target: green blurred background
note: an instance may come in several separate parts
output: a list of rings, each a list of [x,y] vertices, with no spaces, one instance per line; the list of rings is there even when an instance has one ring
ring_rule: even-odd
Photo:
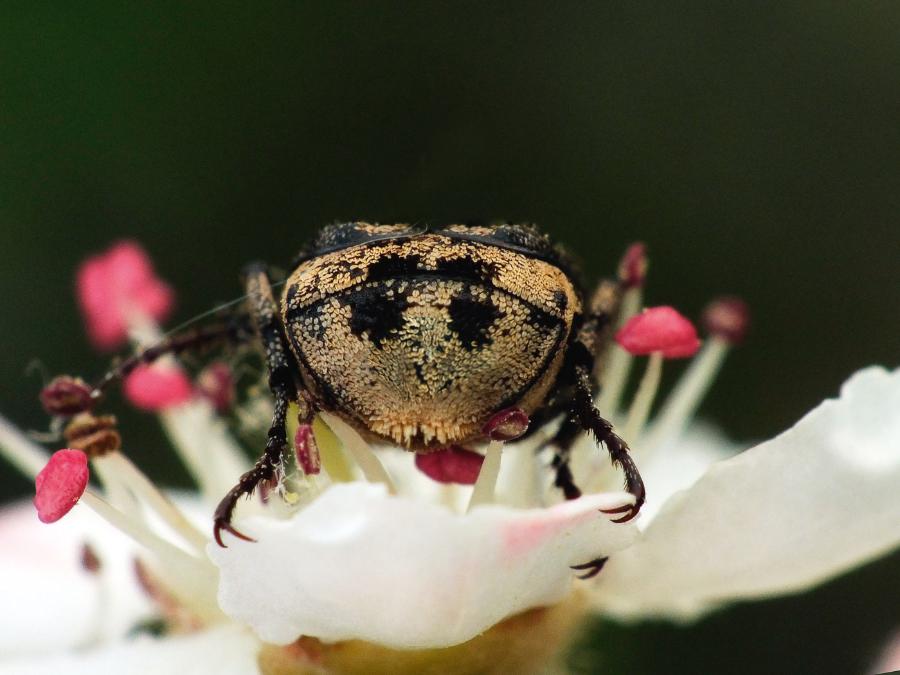
[[[353,219],[447,222],[497,218],[537,222],[581,255],[590,278],[609,273],[627,242],[645,240],[652,255],[648,301],[677,305],[693,317],[713,295],[730,291],[748,299],[755,323],[747,344],[732,356],[703,411],[739,440],[765,438],[787,427],[861,366],[900,363],[900,3],[279,3],[213,4],[5,3],[0,10],[0,312],[2,323],[0,412],[27,428],[47,428],[36,398],[42,379],[25,368],[37,358],[48,372],[101,373],[107,361],[88,346],[73,302],[72,281],[77,262],[121,236],[141,240],[179,294],[178,321],[239,295],[238,270],[251,258],[283,265],[322,223]],[[900,556],[894,555],[808,595],[730,609],[685,630],[662,624],[629,627],[600,623],[587,642],[586,670],[608,673],[707,672],[861,672],[890,628],[900,623]],[[154,420],[113,404],[137,458],[155,477],[178,484],[184,477],[171,459],[153,451],[164,444]],[[0,499],[27,494],[30,484],[4,468]]]

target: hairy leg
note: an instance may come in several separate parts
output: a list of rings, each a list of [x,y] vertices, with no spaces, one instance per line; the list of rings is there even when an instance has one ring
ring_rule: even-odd
[[[252,540],[231,526],[231,520],[234,509],[240,498],[251,494],[260,483],[273,480],[288,448],[286,425],[288,407],[291,402],[298,400],[297,370],[292,356],[288,348],[278,307],[264,265],[254,265],[246,268],[245,281],[254,328],[261,341],[269,375],[269,387],[274,399],[275,406],[272,422],[269,428],[265,450],[252,469],[244,474],[217,506],[214,517],[214,538],[219,545],[224,547],[220,532],[224,530],[244,540]],[[311,419],[313,414],[311,406],[305,406]]]

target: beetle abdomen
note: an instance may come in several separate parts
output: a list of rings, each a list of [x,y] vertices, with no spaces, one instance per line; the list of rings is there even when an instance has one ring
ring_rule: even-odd
[[[292,346],[312,387],[356,425],[412,449],[422,450],[475,439],[485,421],[496,411],[515,404],[528,412],[540,404],[554,380],[579,300],[564,274],[548,263],[482,244],[456,245],[441,255],[443,236],[423,235],[406,241],[380,242],[377,251],[362,247],[320,257],[300,266],[289,280],[283,303],[285,323]]]

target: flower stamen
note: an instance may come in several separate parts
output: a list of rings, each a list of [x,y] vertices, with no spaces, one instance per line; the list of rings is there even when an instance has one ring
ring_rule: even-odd
[[[176,533],[186,541],[197,553],[202,554],[208,542],[208,538],[187,519],[184,515],[147,477],[129,458],[119,452],[115,452],[95,461],[95,465],[101,462],[113,471],[117,477],[121,478],[122,483],[136,495],[164,521]]]
[[[680,358],[693,355],[699,349],[700,343],[693,324],[671,307],[662,306],[647,309],[632,318],[615,334],[617,343],[633,355],[650,355],[650,359],[630,410],[622,435],[631,442],[636,442],[645,424],[660,381],[663,358]]]
[[[489,444],[477,479],[467,508],[467,512],[478,506],[494,503],[495,499],[495,491],[500,470],[503,441],[493,440]]]
[[[160,575],[166,585],[180,601],[200,616],[210,619],[220,618],[221,614],[217,607],[215,598],[216,594],[217,576],[215,569],[208,560],[192,555],[157,535],[140,521],[127,515],[90,490],[86,490],[81,497],[81,501],[114,527],[148,550],[158,560]]]
[[[645,245],[641,242],[636,242],[628,247],[620,262],[618,276],[624,290],[619,310],[619,318],[616,328],[621,328],[627,321],[640,312],[643,302],[643,289],[648,264]],[[631,368],[634,356],[614,342],[609,345],[603,357],[597,362],[603,364],[602,375],[603,386],[596,402],[598,409],[612,416],[618,411],[621,399]]]
[[[628,439],[631,443],[635,443],[644,427],[660,384],[663,360],[662,352],[656,352],[651,354],[634,398],[629,408],[627,419],[622,431],[622,437]]]
[[[647,437],[646,447],[649,451],[664,442],[669,442],[677,438],[692,418],[719,371],[728,352],[744,336],[749,320],[749,313],[743,301],[735,298],[721,298],[710,303],[704,312],[703,323],[709,333],[710,337],[663,404],[655,422]]]
[[[35,492],[34,503],[42,523],[54,523],[69,512],[83,494],[89,479],[88,458],[82,451],[75,449],[65,449],[55,452],[45,466],[35,477]]]
[[[390,494],[396,494],[397,490],[392,480],[381,462],[366,442],[355,430],[334,414],[320,411],[319,415],[334,433],[353,457],[359,466],[365,478],[369,481],[375,483],[382,483],[386,485]]]
[[[7,421],[4,417],[0,416],[0,455],[4,456],[10,463],[25,475],[32,478],[47,464],[49,457],[48,453],[31,441],[14,426]]]

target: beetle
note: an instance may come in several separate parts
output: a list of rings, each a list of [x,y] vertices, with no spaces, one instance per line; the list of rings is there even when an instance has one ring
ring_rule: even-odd
[[[612,510],[618,523],[635,517],[645,499],[643,482],[626,444],[594,406],[594,364],[618,309],[619,283],[605,280],[589,297],[568,255],[534,226],[518,224],[458,225],[435,227],[355,222],[328,225],[297,257],[277,299],[265,264],[249,264],[244,273],[247,308],[220,325],[174,336],[123,361],[92,389],[89,399],[94,402],[110,383],[128,374],[136,365],[224,338],[234,342],[260,342],[265,359],[275,409],[263,454],[219,503],[214,516],[214,538],[222,546],[221,531],[249,539],[230,524],[236,503],[262,483],[274,480],[289,446],[286,428],[289,404],[297,404],[302,429],[321,411],[334,412],[368,439],[398,445],[418,454],[485,440],[487,423],[508,410],[531,422],[526,435],[560,415],[564,420],[550,442],[554,452],[555,484],[569,500],[581,495],[569,469],[569,451],[579,432],[588,431],[608,450],[612,463],[623,470],[626,490],[634,496],[634,504]],[[317,462],[314,438],[307,433],[302,464],[314,472]]]

